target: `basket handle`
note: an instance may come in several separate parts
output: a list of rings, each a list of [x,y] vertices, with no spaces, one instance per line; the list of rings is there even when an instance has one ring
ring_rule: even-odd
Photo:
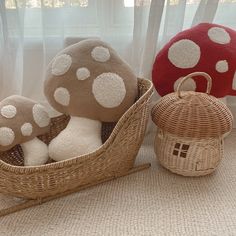
[[[210,94],[211,89],[212,85],[212,79],[209,74],[208,74],[204,72],[194,72],[189,74],[183,78],[182,79],[178,85],[177,88],[178,97],[181,98],[183,97],[181,97],[181,93],[180,89],[183,83],[188,79],[195,76],[200,76],[204,77],[207,81],[207,86],[206,93],[209,94]]]

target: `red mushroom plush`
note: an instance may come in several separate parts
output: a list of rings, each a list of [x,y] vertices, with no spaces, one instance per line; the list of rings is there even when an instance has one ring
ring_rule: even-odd
[[[211,94],[219,98],[225,97],[227,95],[236,96],[236,31],[223,26],[214,24],[202,23],[192,28],[179,33],[166,44],[156,57],[153,67],[152,76],[153,82],[158,93],[163,96],[174,91],[178,84],[181,78],[195,71],[202,71],[208,73],[213,79]],[[194,78],[185,83],[185,90],[194,90],[202,92],[205,91],[206,83],[203,78]]]

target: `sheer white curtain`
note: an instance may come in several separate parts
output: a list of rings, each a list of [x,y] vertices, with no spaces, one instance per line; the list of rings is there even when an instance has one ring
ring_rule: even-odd
[[[152,64],[158,50],[172,37],[181,30],[188,28],[201,22],[213,22],[236,28],[236,0],[230,0],[127,0],[4,0],[0,0],[0,99],[12,94],[20,94],[44,102],[43,89],[44,71],[47,64],[56,53],[66,45],[88,37],[98,37],[110,43],[133,68],[138,75],[150,79]],[[230,104],[233,105],[235,98],[228,98]]]

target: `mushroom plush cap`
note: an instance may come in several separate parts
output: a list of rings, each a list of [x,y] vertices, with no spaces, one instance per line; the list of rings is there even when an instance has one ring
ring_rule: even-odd
[[[0,102],[0,151],[5,151],[10,149],[17,144],[21,144],[30,140],[31,140],[37,136],[47,132],[49,128],[50,119],[45,109],[42,105],[22,96],[15,95],[6,98]]]
[[[99,40],[94,40],[84,40],[65,49],[56,56],[49,65],[47,70],[44,91],[49,103],[58,111],[73,116],[82,117],[107,122],[113,122],[118,120],[123,114],[134,102],[137,95],[137,78],[129,67],[109,45]]]
[[[162,96],[175,91],[176,84],[184,77],[189,74],[196,71],[202,71],[207,73],[213,78],[212,85],[211,95],[220,98],[229,95],[236,96],[236,31],[224,26],[215,24],[203,23],[179,33],[169,41],[157,55],[153,66],[152,79],[157,92]],[[206,87],[206,81],[201,78],[194,78],[186,84],[187,90],[193,90],[200,92],[204,92]]]
[[[157,126],[165,131],[170,133],[181,137],[198,138],[210,138],[219,137],[228,132],[231,131],[233,124],[233,117],[230,111],[225,104],[224,104],[216,98],[210,95],[204,93],[192,92],[181,92],[181,99],[177,93],[172,93],[161,98],[156,105],[152,108],[152,117],[153,121]]]

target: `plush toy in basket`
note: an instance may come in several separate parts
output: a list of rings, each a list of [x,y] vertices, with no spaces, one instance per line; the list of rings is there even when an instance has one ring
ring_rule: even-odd
[[[135,166],[135,160],[144,137],[149,114],[149,103],[153,90],[151,81],[143,79],[137,79],[129,67],[110,46],[100,40],[86,40],[65,49],[55,57],[48,67],[45,85],[45,93],[50,104],[63,115],[51,119],[49,131],[39,136],[40,140],[49,145],[49,154],[52,159],[58,161],[34,167],[16,166],[24,163],[24,154],[18,145],[8,150],[0,152],[0,193],[27,199],[24,202],[0,211],[1,216],[57,198],[103,182],[133,173],[150,167],[150,163]],[[30,129],[22,129],[27,135]]]
[[[194,72],[183,78],[177,88],[177,92],[171,93],[161,98],[153,108],[152,111],[152,119],[158,128],[154,146],[157,157],[161,164],[166,168],[175,173],[186,176],[199,176],[209,174],[215,170],[223,156],[223,136],[227,133],[231,131],[233,123],[233,118],[231,112],[224,103],[209,94],[211,89],[212,82],[211,78],[208,74],[201,72]],[[206,93],[190,91],[185,92],[181,91],[181,87],[184,82],[195,76],[201,76],[207,80],[208,84]]]
[[[129,108],[134,102],[138,94],[137,79],[131,69],[107,43],[94,39],[84,40],[65,49],[56,56],[49,65],[46,73],[45,90],[45,94],[50,104],[58,111],[64,114],[70,115],[70,120],[67,126],[57,137],[53,139],[49,145],[49,153],[51,158],[57,161],[67,159],[88,153],[97,150],[102,144],[101,134],[102,126],[102,122],[117,122],[120,118]]]
[[[40,104],[34,101],[24,97],[15,95],[3,99],[0,103],[0,155],[4,156],[4,152],[10,150],[17,145],[20,145],[20,147],[24,156],[24,166],[32,166],[41,165],[46,163],[49,157],[48,152],[48,147],[49,146],[36,137],[43,134],[49,131],[50,118],[45,108]],[[17,163],[18,159],[13,157],[11,160],[15,163]]]

